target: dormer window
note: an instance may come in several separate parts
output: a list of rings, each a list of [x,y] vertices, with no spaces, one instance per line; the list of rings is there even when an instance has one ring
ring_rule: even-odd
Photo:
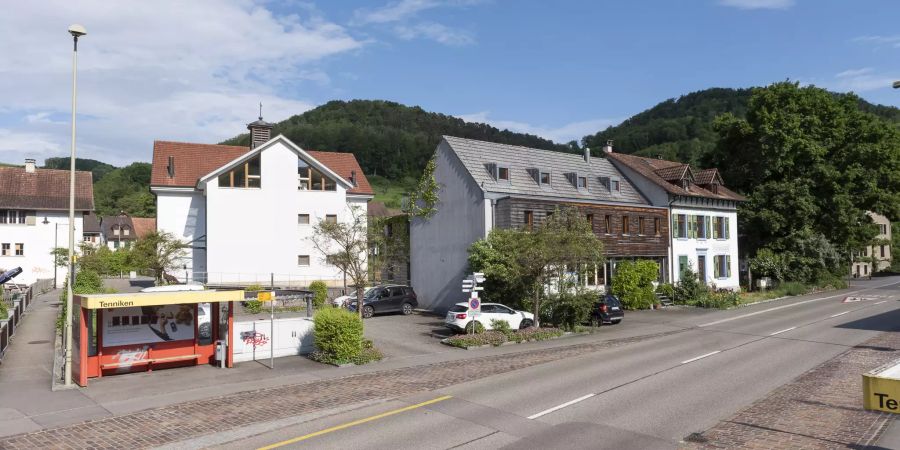
[[[495,180],[499,181],[510,182],[510,170],[509,166],[496,164],[494,166],[494,176]]]
[[[719,184],[714,182],[709,185],[709,191],[715,194],[718,194],[719,189]]]
[[[690,184],[691,184],[690,180],[686,179],[682,179],[681,182],[681,187],[685,190],[690,190]]]
[[[617,195],[620,193],[621,189],[621,184],[620,179],[612,177],[614,178],[610,178],[609,185],[609,189],[611,194]]]
[[[543,187],[550,187],[551,183],[551,173],[548,171],[540,171],[539,176],[539,184]]]

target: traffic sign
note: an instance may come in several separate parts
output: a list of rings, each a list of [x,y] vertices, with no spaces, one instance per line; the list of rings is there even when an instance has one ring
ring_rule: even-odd
[[[477,297],[473,297],[469,299],[469,309],[476,312],[480,312],[480,309],[481,305],[480,301]]]

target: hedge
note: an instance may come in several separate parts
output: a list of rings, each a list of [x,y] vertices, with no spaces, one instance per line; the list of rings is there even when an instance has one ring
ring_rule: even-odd
[[[359,355],[363,349],[363,324],[358,315],[341,308],[325,308],[316,312],[314,318],[314,341],[321,358],[328,362],[340,364],[350,362]]]

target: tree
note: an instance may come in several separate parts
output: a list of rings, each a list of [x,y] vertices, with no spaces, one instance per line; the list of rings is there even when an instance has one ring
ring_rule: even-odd
[[[437,205],[439,201],[439,192],[440,188],[435,179],[434,174],[436,167],[436,161],[434,155],[428,162],[420,178],[417,183],[416,188],[408,193],[408,199],[405,212],[412,217],[417,217],[428,220],[437,212]]]
[[[175,268],[178,261],[185,256],[188,245],[175,237],[172,233],[163,231],[153,231],[137,241],[131,250],[131,259],[136,266],[153,270],[157,283],[165,283],[165,270]]]
[[[704,158],[706,165],[719,168],[730,188],[748,193],[748,201],[740,209],[741,230],[745,234],[744,247],[754,256],[761,247],[778,252],[789,252],[787,278],[800,280],[820,277],[815,271],[837,271],[840,264],[832,264],[836,249],[846,262],[850,252],[870,242],[876,233],[865,211],[879,212],[894,220],[900,219],[900,133],[895,126],[873,115],[860,110],[861,99],[851,94],[837,96],[814,86],[800,87],[798,83],[784,82],[753,90],[745,119],[726,114],[716,120],[715,128],[720,137],[718,146]]]
[[[349,277],[356,290],[357,298],[357,312],[361,318],[363,314],[363,299],[364,289],[369,279],[368,262],[368,230],[366,213],[360,206],[351,206],[349,220],[332,222],[322,220],[315,225],[310,240],[327,261],[343,269],[346,276]]]
[[[368,262],[369,278],[373,280],[378,280],[386,269],[391,272],[395,272],[408,263],[409,259],[410,242],[408,230],[408,217],[404,215],[389,217],[368,217],[368,243],[370,254]]]
[[[651,307],[656,301],[653,284],[658,278],[659,266],[656,262],[648,260],[640,260],[636,261],[623,261],[618,263],[611,287],[612,293],[620,298],[624,306],[630,309],[641,309]]]

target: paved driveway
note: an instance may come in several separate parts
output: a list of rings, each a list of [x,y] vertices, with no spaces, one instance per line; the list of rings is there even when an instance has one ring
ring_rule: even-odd
[[[399,313],[392,313],[377,315],[364,321],[364,330],[365,336],[373,341],[376,347],[380,349],[386,356],[392,358],[407,357],[430,354],[446,351],[451,348],[440,343],[440,338],[432,335],[447,336],[450,332],[443,327],[443,317],[433,315],[428,313],[417,311],[407,317]]]

